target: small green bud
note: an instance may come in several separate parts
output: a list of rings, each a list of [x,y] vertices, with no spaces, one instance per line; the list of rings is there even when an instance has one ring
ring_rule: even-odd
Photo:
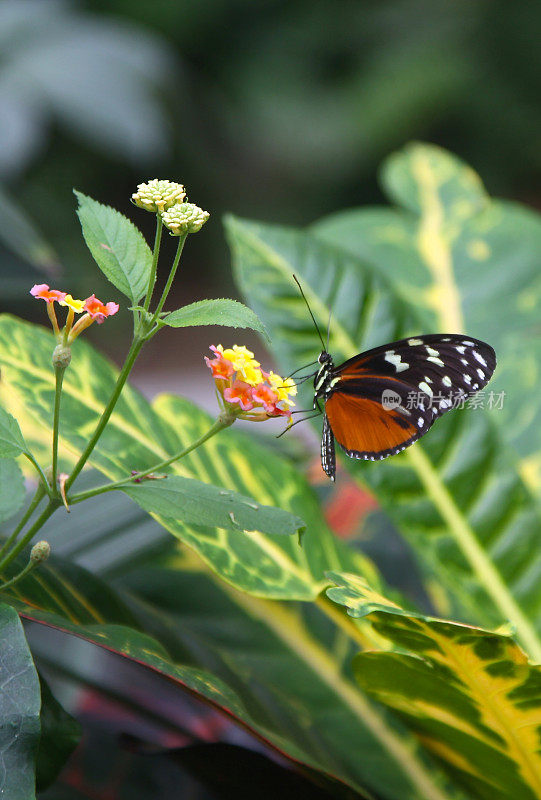
[[[139,207],[152,212],[162,212],[178,203],[182,203],[186,195],[185,190],[183,185],[172,181],[153,179],[146,183],[142,183],[138,185],[136,193],[132,194],[132,202]]]
[[[57,369],[57,368],[66,369],[69,365],[71,361],[71,351],[69,347],[60,344],[55,347],[53,352],[52,361],[54,368]]]
[[[210,214],[193,204],[189,203],[177,203],[168,210],[162,213],[162,219],[164,224],[169,230],[172,236],[179,236],[199,231],[209,218]]]
[[[47,560],[50,554],[50,545],[47,541],[43,540],[36,543],[32,548],[30,556],[30,561],[34,563],[40,563]]]

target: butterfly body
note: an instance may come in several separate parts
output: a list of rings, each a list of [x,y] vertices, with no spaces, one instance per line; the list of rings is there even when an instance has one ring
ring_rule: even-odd
[[[335,439],[349,457],[367,460],[380,460],[399,453],[427,432],[438,417],[460,404],[488,384],[496,365],[495,353],[491,346],[482,341],[458,334],[431,334],[402,340],[378,347],[355,356],[337,367],[331,356],[324,348],[318,357],[319,367],[314,376],[314,409],[321,410],[320,401],[324,403],[321,454],[322,468],[334,481],[336,469],[334,446]]]

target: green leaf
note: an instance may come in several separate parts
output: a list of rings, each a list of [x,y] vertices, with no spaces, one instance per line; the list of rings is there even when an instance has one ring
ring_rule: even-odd
[[[249,328],[258,332],[270,341],[268,333],[263,324],[252,310],[240,302],[230,299],[213,299],[199,301],[185,306],[164,316],[159,322],[175,328],[181,327],[207,325],[217,325],[238,328]]]
[[[25,487],[23,474],[20,467],[16,461],[12,459],[1,458],[0,461],[0,522],[10,519],[21,507],[25,498]]]
[[[5,595],[25,618],[70,633],[136,662],[171,680],[178,689],[200,696],[286,757],[336,778],[363,794],[365,786],[390,800],[449,800],[455,796],[440,789],[441,780],[434,765],[426,765],[413,740],[363,697],[344,668],[353,649],[339,631],[330,632],[328,620],[317,616],[317,608],[305,616],[306,605],[282,604],[245,595],[218,578],[187,550],[169,548],[156,554],[153,568],[147,552],[144,556],[145,569],[124,576],[125,601],[103,581],[80,568],[54,556]],[[40,655],[62,667],[63,661],[56,644],[43,651],[45,638],[40,636]],[[110,504],[117,496],[112,493],[98,500]],[[127,686],[126,698],[129,703],[138,702]],[[105,533],[96,531],[97,549]],[[124,521],[126,514],[118,510],[118,517]],[[71,514],[81,513],[76,505]],[[89,540],[82,548],[89,551]]]
[[[490,198],[473,170],[451,154],[431,145],[413,143],[388,158],[382,169],[382,187],[399,208],[373,208],[349,210],[322,220],[313,229],[319,237],[355,257],[366,261],[376,270],[387,277],[402,300],[415,309],[422,323],[421,331],[464,332],[487,341],[496,349],[498,368],[489,388],[495,392],[506,391],[503,408],[491,414],[506,441],[511,442],[521,455],[520,471],[535,491],[541,494],[541,427],[538,423],[541,406],[541,372],[536,368],[541,359],[541,337],[538,323],[541,313],[541,293],[539,289],[539,253],[541,249],[541,215],[518,204]]]
[[[448,614],[450,608],[465,621],[496,626],[509,619],[516,625],[519,637],[532,656],[541,660],[541,596],[537,589],[541,576],[541,550],[538,546],[539,510],[519,475],[513,452],[503,443],[488,411],[458,410],[438,421],[426,437],[403,453],[381,462],[362,463],[343,457],[343,462],[355,477],[369,487],[425,565],[426,574],[437,581],[438,594],[433,597]],[[313,360],[321,348],[304,303],[290,277],[298,274],[321,331],[326,329],[331,308],[333,313],[329,348],[337,363],[373,346],[423,332],[422,313],[391,287],[379,269],[310,233],[229,218],[226,231],[232,248],[236,279],[247,300],[269,327],[281,368],[286,372]],[[310,403],[311,386],[300,388],[300,408]]]
[[[0,407],[0,458],[12,458],[19,455],[27,450],[26,444],[23,437],[16,419],[4,409]]]
[[[2,603],[0,607],[0,639],[2,643],[0,655],[0,751],[0,784],[2,795],[10,800],[35,800],[35,780],[34,773],[35,759],[40,736],[40,689],[38,676],[16,610]]]
[[[515,800],[519,797],[530,800],[541,797],[541,756],[539,744],[539,732],[541,725],[541,666],[529,664],[526,655],[509,636],[407,612],[372,590],[363,578],[347,574],[330,575],[339,586],[328,590],[328,595],[337,602],[346,606],[350,615],[357,617],[368,615],[375,631],[393,644],[401,652],[361,653],[355,657],[355,677],[364,690],[376,699],[398,712],[432,752],[444,763],[451,776],[475,797],[491,800]]]
[[[102,204],[75,190],[79,202],[78,213],[86,243],[100,269],[117,289],[126,295],[135,305],[146,292],[152,263],[152,254],[142,234],[132,222],[115,209]]]
[[[66,761],[79,742],[81,735],[81,727],[78,721],[66,712],[54,696],[45,680],[39,674],[41,694],[41,713],[40,717],[41,733],[37,757],[36,774],[36,786],[38,791],[43,791],[55,781]]]
[[[288,535],[304,531],[305,525],[301,519],[281,509],[259,504],[249,497],[192,479],[179,476],[169,476],[162,479],[144,480],[140,483],[123,487],[122,491],[134,500],[143,508],[149,512],[190,524],[212,526],[242,531],[258,531],[269,534]]]
[[[265,596],[307,600],[315,598],[327,584],[323,572],[330,566],[373,574],[374,570],[369,563],[337,541],[323,521],[320,508],[313,492],[291,462],[278,456],[254,441],[252,436],[228,428],[170,468],[172,472],[250,497],[258,504],[280,508],[305,521],[306,531],[301,548],[291,536],[270,537],[258,531],[242,537],[236,530],[183,523],[167,516],[159,518],[160,523],[183,543],[194,549],[222,578],[247,591]],[[143,471],[191,444],[210,428],[211,418],[189,402],[173,397],[160,398],[153,408],[136,390],[126,387],[91,459],[93,465],[113,480],[125,479],[134,470]],[[11,410],[16,407],[26,440],[36,453],[41,436],[48,436],[54,398],[54,374],[49,364],[53,337],[47,330],[5,316],[0,319],[0,363],[3,379],[0,389],[2,402]],[[63,447],[72,452],[81,453],[117,380],[117,370],[111,363],[99,355],[83,340],[77,340],[70,367],[64,376],[60,437]]]
[[[57,275],[59,264],[58,257],[51,245],[36,228],[34,222],[19,203],[15,197],[7,192],[5,187],[0,187],[0,238],[9,249],[37,269],[42,270],[52,275]],[[18,280],[23,284],[23,277],[19,276]],[[6,280],[7,275],[3,274],[1,279]]]

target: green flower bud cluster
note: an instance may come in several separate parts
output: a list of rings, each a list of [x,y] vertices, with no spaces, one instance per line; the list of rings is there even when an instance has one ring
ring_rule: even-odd
[[[167,180],[152,179],[146,183],[142,183],[138,185],[136,193],[132,194],[132,202],[139,207],[151,212],[162,212],[178,203],[182,203],[186,195],[184,186],[178,183]]]
[[[30,556],[30,561],[34,563],[40,563],[48,559],[51,550],[50,546],[48,542],[43,540],[36,543],[32,548]]]
[[[169,230],[172,236],[179,236],[199,231],[209,218],[210,214],[192,203],[177,203],[166,211],[162,213],[162,219],[164,224]]]

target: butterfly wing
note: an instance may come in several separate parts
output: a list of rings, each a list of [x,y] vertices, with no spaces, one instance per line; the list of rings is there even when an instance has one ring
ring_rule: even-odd
[[[334,369],[329,389],[326,395],[325,413],[332,432],[348,456],[359,459],[378,460],[397,453],[410,445],[427,432],[437,418],[485,386],[494,372],[496,361],[494,350],[486,343],[466,336],[449,334],[435,334],[406,339],[379,347],[356,356]]]

